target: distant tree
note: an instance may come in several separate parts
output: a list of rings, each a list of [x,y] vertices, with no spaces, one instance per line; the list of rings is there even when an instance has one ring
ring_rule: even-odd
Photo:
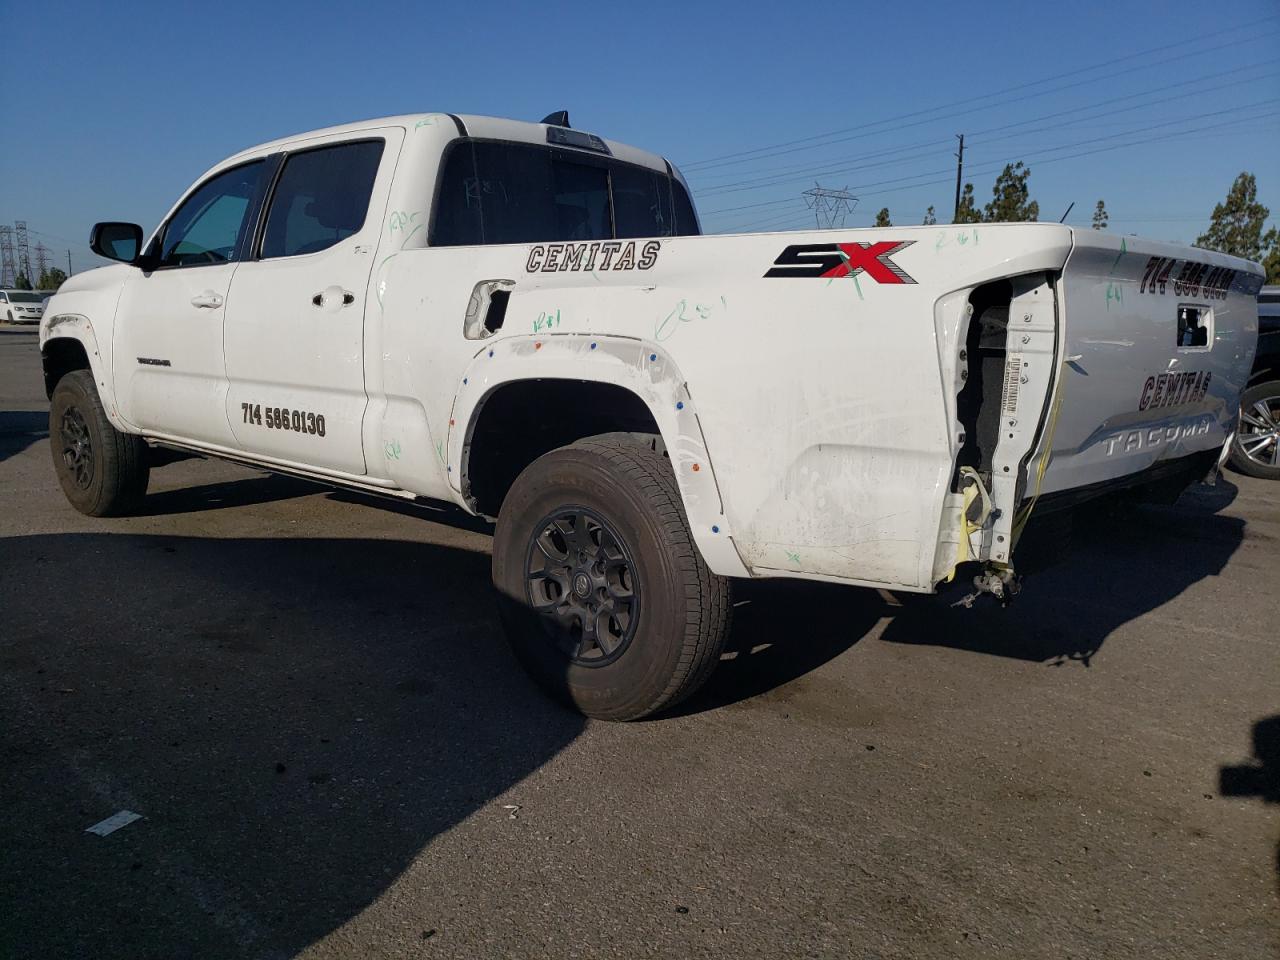
[[[1093,215],[1092,228],[1096,230],[1102,230],[1107,228],[1109,220],[1108,214],[1103,200],[1098,199]]]
[[[1269,285],[1280,284],[1280,229],[1272,227],[1263,238],[1263,246],[1270,248],[1261,262],[1266,272],[1265,283]]]
[[[1237,176],[1224,202],[1215,206],[1208,230],[1196,239],[1195,246],[1257,261],[1262,259],[1264,244],[1262,231],[1270,210],[1256,201],[1256,178],[1246,170]]]
[[[1033,222],[1037,220],[1039,211],[1038,202],[1029,200],[1029,189],[1027,183],[1031,170],[1020,161],[1015,164],[1008,164],[997,178],[993,187],[993,200],[984,207],[983,218],[986,222]]]
[[[892,226],[888,208],[884,207],[877,213],[874,224],[875,227],[888,227]]]
[[[37,283],[36,289],[43,290],[57,290],[60,286],[67,278],[67,274],[59,268],[53,267],[44,271],[41,275]]]
[[[975,223],[983,221],[981,213],[975,206],[973,183],[965,183],[963,189],[959,205],[953,223]]]
[[[20,290],[31,290],[32,286],[31,282],[25,273],[19,273],[14,284],[14,288]]]
[[[925,225],[932,225],[936,224],[936,220],[935,209],[933,205],[930,205],[925,214],[922,224]]]

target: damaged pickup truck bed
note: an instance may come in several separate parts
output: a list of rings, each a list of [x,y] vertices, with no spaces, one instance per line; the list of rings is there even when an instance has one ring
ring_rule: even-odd
[[[1031,514],[1119,487],[1179,488],[1210,473],[1231,433],[1256,344],[1258,266],[1214,253],[1052,224],[993,224],[702,236],[682,177],[664,158],[558,124],[427,114],[377,120],[290,137],[239,153],[203,175],[146,241],[136,224],[97,224],[91,246],[119,264],[72,277],[48,305],[41,330],[54,466],[71,504],[93,516],[126,513],[144,493],[158,447],[217,457],[403,500],[444,500],[496,520],[492,572],[514,651],[542,685],[593,716],[634,719],[668,707],[696,689],[718,661],[726,631],[731,577],[794,577],[925,592],[952,578],[961,564],[982,591],[1011,590],[1016,546]]]

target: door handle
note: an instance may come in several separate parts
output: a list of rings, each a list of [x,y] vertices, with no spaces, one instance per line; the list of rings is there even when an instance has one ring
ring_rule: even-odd
[[[190,302],[195,306],[199,308],[215,308],[220,307],[223,303],[223,297],[211,290],[207,291],[192,297]]]
[[[311,301],[314,306],[323,308],[328,307],[349,306],[355,302],[355,295],[351,292],[336,286],[332,286],[312,296]]]

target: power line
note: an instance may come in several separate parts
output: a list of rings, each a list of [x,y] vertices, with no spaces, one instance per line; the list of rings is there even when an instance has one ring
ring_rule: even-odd
[[[1142,91],[976,131],[969,134],[970,140],[985,136],[988,142],[1015,137],[1056,128],[1046,127],[995,137],[985,135],[1045,121],[1096,108],[1189,86],[1196,86],[1197,95],[1235,86],[1238,81],[1203,87],[1206,81],[1234,75],[1261,67],[1274,66],[1278,61],[1271,60],[1242,66]],[[737,176],[748,173],[751,179],[712,185],[698,192],[701,197],[723,192],[730,192],[730,188],[769,181],[784,182],[778,175],[792,172],[803,175],[802,179],[825,175],[831,168],[816,169],[813,163],[841,163],[843,158],[830,158],[799,165],[738,172]],[[1140,109],[1179,99],[1182,95],[1178,94],[1101,112],[1059,125],[1063,126]],[[858,160],[904,153],[950,142],[950,137],[859,155]],[[1255,82],[1278,75],[1273,73],[1253,78]],[[849,172],[850,168],[842,166],[833,172]],[[736,173],[727,172],[710,176],[732,176]],[[886,165],[882,163],[863,165],[867,167]],[[702,182],[695,175],[694,182]]]
[[[1037,167],[1045,165],[1125,148],[1174,139],[1187,139],[1186,134],[1176,131],[1159,135],[1070,154],[1038,160]],[[1245,123],[1252,124],[1259,120],[1280,116],[1280,109],[1246,118],[1241,118],[1200,126],[1195,134]],[[877,196],[951,182],[949,176],[941,179],[925,180],[871,193],[859,193],[862,198]],[[1002,164],[1013,161],[1003,160],[983,169],[970,171],[971,176],[995,173],[1003,168]],[[794,202],[790,197],[778,200],[746,205],[736,209],[748,209]],[[864,186],[884,185],[914,178],[905,177]],[[924,177],[940,173],[951,173],[948,170],[913,175],[917,177]],[[731,212],[726,210],[718,212]]]
[[[1009,158],[1001,162],[1012,162],[1018,159],[1026,159],[1086,145],[1131,137],[1135,134],[1147,132],[1164,127],[1183,124],[1196,120],[1247,110],[1276,103],[1280,98],[1271,99],[1208,112],[1199,115],[1185,116],[1144,127],[1113,134],[1081,140],[1029,152],[1023,152],[1017,157]],[[860,185],[860,189],[900,182],[924,176],[932,176],[949,171],[949,168],[919,172],[902,177]],[[784,202],[780,200],[705,212],[704,216],[713,216],[723,213]],[[1252,122],[1258,118],[1252,116],[1228,121],[1234,123],[1245,121]],[[795,179],[788,178],[766,186],[775,186]],[[747,190],[764,188],[760,186],[741,188]],[[850,172],[861,168],[855,167],[840,172]],[[1049,162],[1042,159],[1039,163]],[[1209,129],[1201,126],[1200,130]],[[978,162],[991,162],[987,160]]]
[[[972,103],[978,100],[987,100],[1035,86],[1074,76],[1192,44],[1201,45],[1204,40],[1245,29],[1255,29],[1260,25],[1280,18],[1280,13],[1251,22],[1190,39],[1149,49],[1082,68],[961,100],[849,127],[683,164],[682,167],[690,170],[722,165],[740,157],[769,153],[773,155],[794,151],[780,149],[882,125],[942,111]],[[1150,64],[1018,97],[1005,102],[1016,102],[1079,86],[1097,82],[1160,65]],[[1229,47],[1271,38],[1275,33],[1231,41],[1211,47],[1199,46],[1198,55]],[[992,104],[967,111],[990,109]]]

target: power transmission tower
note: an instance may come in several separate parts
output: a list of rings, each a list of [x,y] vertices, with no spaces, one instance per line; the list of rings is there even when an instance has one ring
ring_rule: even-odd
[[[16,283],[16,271],[12,228],[7,225],[0,225],[0,285],[8,289]]]
[[[50,250],[38,241],[35,247],[36,278],[32,278],[34,285],[47,274],[50,260]]]
[[[957,159],[957,173],[955,199],[955,211],[953,217],[953,223],[957,221],[958,216],[961,196],[961,186],[963,163],[964,141],[964,134],[957,135],[959,142],[959,150],[956,155]]]
[[[25,220],[15,221],[15,244],[20,272],[34,285],[34,279],[31,273],[30,253],[28,243],[28,237],[27,224]]]
[[[815,211],[815,220],[818,227],[822,229],[824,220],[827,229],[843,227],[847,216],[856,205],[858,198],[850,193],[847,188],[839,190],[822,187],[815,182],[815,187],[803,192],[807,207]]]

